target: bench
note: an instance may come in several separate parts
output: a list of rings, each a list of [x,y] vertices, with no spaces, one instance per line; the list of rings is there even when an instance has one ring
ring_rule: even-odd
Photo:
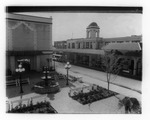
[[[10,80],[6,81],[6,85],[9,86],[10,85],[14,85],[18,86],[18,80],[16,79],[14,80]]]
[[[23,78],[25,79],[21,79],[22,84],[30,84],[30,82],[29,78]],[[18,78],[18,84],[20,87],[20,80]]]

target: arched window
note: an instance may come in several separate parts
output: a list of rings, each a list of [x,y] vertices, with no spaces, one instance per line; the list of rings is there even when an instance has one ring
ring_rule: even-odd
[[[96,30],[95,37],[98,37],[98,32]]]

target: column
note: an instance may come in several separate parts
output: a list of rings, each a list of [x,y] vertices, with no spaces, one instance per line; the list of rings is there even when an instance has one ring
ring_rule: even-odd
[[[95,41],[93,42],[92,43],[93,49],[96,49],[96,45]]]
[[[36,69],[39,73],[40,69],[40,56],[36,56]]]
[[[15,63],[15,56],[10,56],[10,71],[11,69],[12,73],[15,73],[15,66],[16,68]]]
[[[88,39],[88,29],[86,32],[86,36]]]
[[[99,37],[99,29],[97,32],[97,37]]]
[[[13,50],[13,46],[12,35],[12,29],[8,28],[7,27],[7,31],[6,35],[7,33],[6,38],[7,36],[6,41],[7,42],[6,45],[7,43],[6,50]]]
[[[138,59],[136,58],[134,58],[134,66],[133,75],[136,75],[137,71],[137,63]]]
[[[50,34],[49,38],[50,44],[50,49],[52,49],[52,25],[51,23],[49,29],[50,27]]]
[[[75,49],[78,49],[78,42],[75,42]]]
[[[83,40],[80,44],[81,49],[83,49]]]
[[[36,28],[35,24],[32,24],[32,30],[34,33],[34,50],[37,50],[37,32],[35,28]]]
[[[74,64],[78,63],[77,62],[77,56],[75,52],[74,57]]]
[[[89,55],[89,67],[92,67],[92,55]]]
[[[87,38],[89,38],[89,30],[87,30]]]

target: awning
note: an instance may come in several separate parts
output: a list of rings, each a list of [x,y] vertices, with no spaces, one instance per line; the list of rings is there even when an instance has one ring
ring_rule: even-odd
[[[6,55],[11,56],[27,56],[40,55],[46,55],[44,54],[48,55],[53,54],[53,51],[51,50],[45,50],[41,51],[43,50],[39,51],[33,51],[35,50],[31,51],[6,51]]]
[[[61,57],[62,55],[57,54],[53,54],[53,56]]]
[[[140,43],[110,43],[104,47],[103,46],[103,50],[121,50],[134,51],[141,51],[141,47]]]

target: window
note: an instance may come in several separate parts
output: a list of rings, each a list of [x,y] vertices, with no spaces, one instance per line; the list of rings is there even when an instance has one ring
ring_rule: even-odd
[[[80,48],[80,43],[78,43],[78,48]]]
[[[107,45],[111,42],[105,42],[105,45]]]
[[[140,41],[131,41],[134,43],[138,43]]]
[[[92,42],[90,42],[90,47],[92,50]]]
[[[70,48],[70,42],[68,45],[68,48]]]
[[[72,48],[75,48],[75,43],[72,43]]]
[[[86,42],[86,48],[89,48],[89,42]]]
[[[123,41],[117,41],[117,43],[123,43]]]

